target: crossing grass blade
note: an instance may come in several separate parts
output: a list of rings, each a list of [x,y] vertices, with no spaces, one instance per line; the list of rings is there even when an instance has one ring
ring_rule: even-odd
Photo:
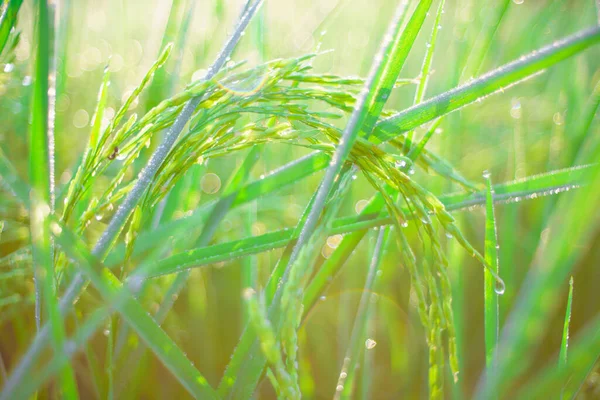
[[[424,1],[419,3],[405,29],[401,30],[400,19],[404,13],[405,3],[399,6],[394,21],[390,24],[388,40],[382,44],[379,56],[372,67],[370,76],[357,102],[333,155],[317,192],[298,240],[290,257],[282,279],[282,290],[285,291],[287,280],[297,259],[303,259],[302,254],[312,250],[304,248],[318,228],[318,221],[333,184],[349,154],[353,144],[358,137],[368,138],[381,113],[417,35],[420,30],[432,1]],[[246,358],[245,353],[249,348],[239,345],[232,358],[231,367],[227,369],[218,392],[228,398],[233,392],[235,396],[247,396],[253,392],[264,367],[264,359],[262,355],[251,354]],[[251,360],[255,367],[245,368],[243,376],[239,376],[236,371],[243,365],[239,358]],[[251,341],[243,336],[250,336],[248,329],[242,336],[241,343]],[[273,307],[268,317],[272,318],[280,312]],[[278,307],[279,297],[276,292],[274,301],[275,307]],[[238,378],[233,380],[234,375]]]
[[[386,141],[411,130],[426,123],[488,96],[496,92],[501,92],[513,85],[542,71],[559,62],[569,58],[600,42],[600,27],[594,27],[579,32],[533,52],[503,66],[487,73],[476,79],[465,84],[398,113],[378,123],[374,134],[373,141]]]
[[[441,20],[445,4],[445,0],[441,0],[439,4],[435,19],[433,23],[433,27],[430,39],[427,44],[427,48],[421,69],[419,81],[415,95],[415,98],[413,104],[418,104],[422,102],[425,97],[426,90],[430,75],[433,56],[437,39],[438,32],[441,27]],[[413,140],[414,131],[407,132],[407,137],[405,143],[405,153],[410,153]]]
[[[213,263],[232,260],[250,254],[254,254],[285,246],[298,237],[298,233],[291,229],[285,229],[257,236],[190,250],[172,256],[157,262],[151,269],[150,275],[154,276],[166,274]],[[585,175],[593,166],[565,169],[493,186],[495,202],[499,203],[524,200],[562,193],[586,184]],[[391,224],[391,219],[388,213],[380,210],[384,202],[382,196],[375,196],[359,216],[337,218],[333,221],[328,234],[346,234],[339,247],[350,249],[358,243],[367,229]],[[338,259],[336,251],[316,273],[305,294],[306,307],[317,300],[323,290],[323,285],[329,281],[328,277],[336,275],[339,264],[343,264],[350,251],[340,251],[339,254],[344,256]],[[439,197],[447,210],[452,211],[485,204],[485,190],[470,194],[458,193]],[[147,240],[144,252],[161,241],[150,240],[150,236],[141,236]],[[105,264],[110,267],[118,265],[120,259],[112,258]],[[184,232],[190,225],[186,223],[178,227]],[[169,236],[175,231],[168,231]]]
[[[108,251],[114,244],[115,239],[120,233],[123,226],[131,213],[152,182],[154,176],[161,166],[181,132],[187,124],[193,112],[200,101],[202,97],[197,97],[187,102],[163,141],[157,149],[140,175],[134,186],[121,204],[94,248],[94,254],[102,258],[106,257]],[[39,332],[18,366],[14,370],[12,375],[8,380],[0,396],[5,398],[10,395],[24,378],[24,371],[29,369],[42,350],[49,335],[49,329],[46,325]],[[235,30],[210,68],[205,78],[210,79],[220,70],[232,53],[246,27],[261,4],[262,0],[256,0],[241,18]],[[61,309],[66,309],[71,306],[73,301],[85,285],[85,281],[79,272],[71,282],[60,302]],[[43,176],[42,172],[43,168],[36,169],[35,173]],[[113,119],[113,123],[120,117],[117,111],[117,117]],[[33,113],[37,107],[34,101]]]
[[[53,228],[57,243],[66,254],[76,260],[83,272],[104,299],[106,303],[113,304],[119,296],[123,296],[123,302],[118,305],[117,311],[146,343],[163,363],[192,395],[198,398],[217,399],[215,392],[177,345],[160,327],[133,296],[129,291],[139,284],[139,278],[134,277],[128,282],[128,286],[124,286],[86,247],[84,243],[64,227],[54,221]]]

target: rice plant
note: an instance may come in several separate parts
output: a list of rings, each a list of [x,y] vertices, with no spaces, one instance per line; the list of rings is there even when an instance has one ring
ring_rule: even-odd
[[[0,322],[0,399],[45,398],[355,399],[412,398],[593,398],[599,393],[595,377],[600,348],[595,293],[600,182],[597,110],[600,104],[598,5],[591,1],[562,2],[406,0],[377,2],[377,8],[354,0],[301,4],[263,0],[197,3],[192,0],[155,1],[154,8],[132,2],[6,1],[0,6],[0,121]],[[306,15],[302,26],[288,18]]]

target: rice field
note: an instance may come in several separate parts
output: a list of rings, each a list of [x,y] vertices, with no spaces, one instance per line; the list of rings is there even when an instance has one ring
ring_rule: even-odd
[[[592,0],[321,0],[209,0],[92,1],[2,0],[0,12],[0,399],[549,399],[600,399],[600,308],[598,300],[600,245],[600,2]]]

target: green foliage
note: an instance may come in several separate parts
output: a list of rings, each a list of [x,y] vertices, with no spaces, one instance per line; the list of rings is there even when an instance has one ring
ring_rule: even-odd
[[[478,398],[573,396],[594,380],[588,377],[600,353],[597,317],[573,304],[573,275],[579,281],[577,300],[594,293],[590,274],[596,264],[599,188],[597,109],[600,103],[597,56],[600,28],[580,29],[567,4],[538,8],[504,0],[492,6],[468,1],[460,7],[443,1],[407,1],[364,9],[349,1],[337,3],[305,30],[311,49],[293,50],[280,33],[288,12],[286,3],[246,1],[235,30],[222,32],[233,16],[221,0],[209,6],[215,24],[197,24],[194,1],[174,1],[164,16],[165,32],[131,46],[110,42],[114,58],[95,62],[105,70],[76,75],[97,53],[79,49],[70,21],[89,14],[92,37],[113,34],[96,30],[106,16],[128,20],[136,5],[123,3],[120,10],[68,2],[58,11],[42,1],[27,9],[18,1],[2,2],[0,25],[0,117],[2,121],[0,163],[0,320],[6,333],[1,335],[2,399],[31,397],[80,397],[311,398],[376,398],[390,393],[409,398],[464,398],[467,392]],[[225,32],[232,35],[207,71],[199,71]],[[566,280],[572,276],[564,321],[555,322]],[[24,15],[36,14],[33,37],[20,32]],[[496,183],[479,184],[482,169],[493,169]],[[122,23],[128,36],[151,28]],[[133,67],[129,58],[139,46],[144,54]],[[359,72],[370,64],[368,79],[347,74]],[[517,23],[520,12],[537,22]],[[93,108],[88,124],[76,120]],[[591,1],[576,14],[591,15]],[[320,51],[339,39],[334,53]],[[24,76],[30,57],[33,77]],[[160,48],[155,62],[147,53]],[[352,28],[337,26],[347,17]],[[319,31],[335,25],[334,34]]]

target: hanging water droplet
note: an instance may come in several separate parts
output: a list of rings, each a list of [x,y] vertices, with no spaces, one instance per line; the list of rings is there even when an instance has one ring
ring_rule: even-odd
[[[377,344],[378,343],[374,340],[370,338],[368,338],[365,342],[365,346],[367,350],[370,350],[374,348]]]
[[[522,113],[520,101],[516,100],[514,100],[510,112],[511,117],[515,119],[517,119],[521,118]]]
[[[488,170],[484,170],[482,175],[484,179],[489,179],[491,176],[490,172]]]
[[[497,277],[496,280],[494,289],[495,293],[499,295],[503,295],[505,291],[505,285],[504,281],[501,278]]]

